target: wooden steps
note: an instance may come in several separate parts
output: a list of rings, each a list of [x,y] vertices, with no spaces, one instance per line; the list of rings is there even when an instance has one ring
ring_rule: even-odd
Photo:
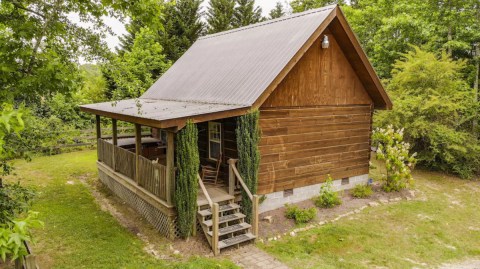
[[[208,204],[198,203],[198,207],[197,218],[208,241],[216,256],[221,250],[232,246],[236,246],[242,243],[255,240],[256,237],[252,234],[252,226],[248,223],[245,222],[245,215],[240,212],[241,207],[235,202],[233,197],[224,196],[224,199],[220,199],[216,201],[218,210],[218,227],[213,227],[213,219],[212,209]],[[214,239],[214,228],[216,228],[218,235]]]
[[[221,224],[233,221],[240,220],[241,220],[246,217],[244,214],[240,213],[236,213],[232,214],[226,215],[220,217],[219,220],[219,224]],[[212,220],[207,220],[203,222],[204,225],[210,227],[212,226]]]
[[[221,213],[230,210],[238,209],[241,207],[237,204],[234,203],[232,204],[221,205],[219,208],[219,212]],[[197,213],[204,217],[210,216],[212,214],[211,212],[211,208],[207,208],[209,209],[202,210]]]
[[[219,243],[218,245],[219,249],[228,248],[226,247],[234,246],[239,244],[250,240],[254,240],[256,238],[253,234],[249,233],[245,233],[247,234],[243,234],[230,238],[219,241]]]
[[[219,236],[227,235],[228,234],[237,232],[251,228],[251,225],[245,222],[238,224],[236,224],[231,226],[227,226],[219,229]],[[212,231],[210,231],[209,230],[208,235],[212,236]]]

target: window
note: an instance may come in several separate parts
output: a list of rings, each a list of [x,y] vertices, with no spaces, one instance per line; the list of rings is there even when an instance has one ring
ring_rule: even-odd
[[[210,122],[208,123],[209,143],[209,158],[215,160],[219,158],[221,151],[221,123],[217,122]]]
[[[347,185],[351,182],[349,182],[349,178],[347,177],[343,178],[342,177],[341,184],[342,185]]]

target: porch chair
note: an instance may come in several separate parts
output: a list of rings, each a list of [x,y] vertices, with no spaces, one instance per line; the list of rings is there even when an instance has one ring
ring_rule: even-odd
[[[222,160],[222,154],[220,154],[217,160],[216,167],[213,167],[209,165],[202,165],[202,174],[201,172],[202,177],[201,177],[203,182],[206,183],[210,183],[217,184],[218,178],[219,176],[219,172]]]

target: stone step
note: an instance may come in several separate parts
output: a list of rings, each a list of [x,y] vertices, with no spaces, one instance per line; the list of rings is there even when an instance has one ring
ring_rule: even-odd
[[[219,229],[219,236],[221,236],[232,233],[240,231],[245,230],[251,227],[251,225],[247,223],[243,222],[243,223],[233,225],[225,227]],[[213,232],[209,230],[208,235],[212,236]]]
[[[230,238],[219,241],[218,245],[219,249],[221,249],[241,243],[251,240],[255,239],[255,237],[254,235],[250,233],[245,233],[247,234],[243,234]]]
[[[233,213],[235,214],[231,214],[223,216],[219,218],[219,224],[241,219],[246,217],[244,214],[240,213]],[[209,227],[213,226],[212,225],[212,220],[207,220],[202,223],[206,226]]]

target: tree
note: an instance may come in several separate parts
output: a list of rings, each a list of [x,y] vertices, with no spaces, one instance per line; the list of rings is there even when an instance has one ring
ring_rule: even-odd
[[[239,117],[237,121],[236,136],[238,152],[238,170],[248,188],[252,194],[256,194],[258,185],[258,174],[260,162],[260,153],[258,148],[260,140],[259,111],[255,110]],[[252,216],[252,202],[246,193],[242,190],[242,202],[243,208],[248,220],[251,220]]]
[[[480,145],[478,140],[471,132],[472,120],[479,105],[473,100],[473,91],[462,78],[461,70],[465,67],[465,61],[454,61],[444,52],[438,56],[415,47],[411,51],[403,55],[403,59],[396,62],[392,74],[392,78],[387,89],[394,102],[393,110],[380,112],[376,116],[374,122],[376,126],[385,128],[390,124],[397,129],[405,128],[404,134],[406,141],[412,145],[412,149],[418,153],[418,163],[423,166],[457,174],[467,179],[480,170]]]
[[[210,34],[228,30],[232,28],[232,23],[234,18],[235,8],[235,0],[210,0],[208,9],[207,10],[207,14],[208,32]]]
[[[118,56],[110,63],[106,67],[112,79],[115,83],[115,88],[113,95],[113,99],[133,98],[137,98],[151,86],[158,78],[162,74],[168,69],[171,63],[165,59],[163,52],[163,48],[157,40],[157,34],[149,28],[142,28],[135,36],[134,43],[130,51]]]
[[[327,5],[336,4],[344,5],[346,1],[340,0],[341,1],[335,0],[294,0],[290,2],[290,5],[294,13],[302,12],[311,9],[319,8]]]
[[[109,30],[102,21],[102,16],[109,14],[120,17],[124,14],[155,25],[159,25],[158,19],[151,17],[153,12],[157,18],[161,10],[161,0],[130,1],[126,0],[94,1],[26,0],[8,0],[0,2],[0,67],[0,100],[9,100],[24,101],[29,103],[36,102],[55,93],[69,93],[77,89],[81,82],[77,62],[80,57],[90,60],[102,60],[108,52],[108,48],[102,39]],[[84,23],[79,25],[70,20],[73,13]]]
[[[256,23],[262,20],[262,10],[259,6],[255,7],[255,0],[236,0],[237,4],[235,10],[232,24],[234,28],[245,26]]]
[[[183,55],[183,54],[197,39],[203,32],[206,24],[201,19],[201,12],[200,12],[202,0],[178,0],[174,3],[170,3],[166,8],[164,22],[164,31],[160,31],[160,42],[164,49],[166,57],[170,61],[174,62]]]
[[[269,15],[270,19],[274,19],[279,18],[285,15],[284,7],[283,6],[281,2],[277,2],[274,9],[272,9],[269,13]]]
[[[178,227],[181,237],[186,238],[192,234],[192,229],[196,229],[197,198],[198,186],[198,171],[200,163],[198,148],[198,131],[196,125],[191,121],[187,121],[186,126],[177,134],[176,145],[176,155],[177,179],[175,182],[175,205],[178,213],[177,220]]]

